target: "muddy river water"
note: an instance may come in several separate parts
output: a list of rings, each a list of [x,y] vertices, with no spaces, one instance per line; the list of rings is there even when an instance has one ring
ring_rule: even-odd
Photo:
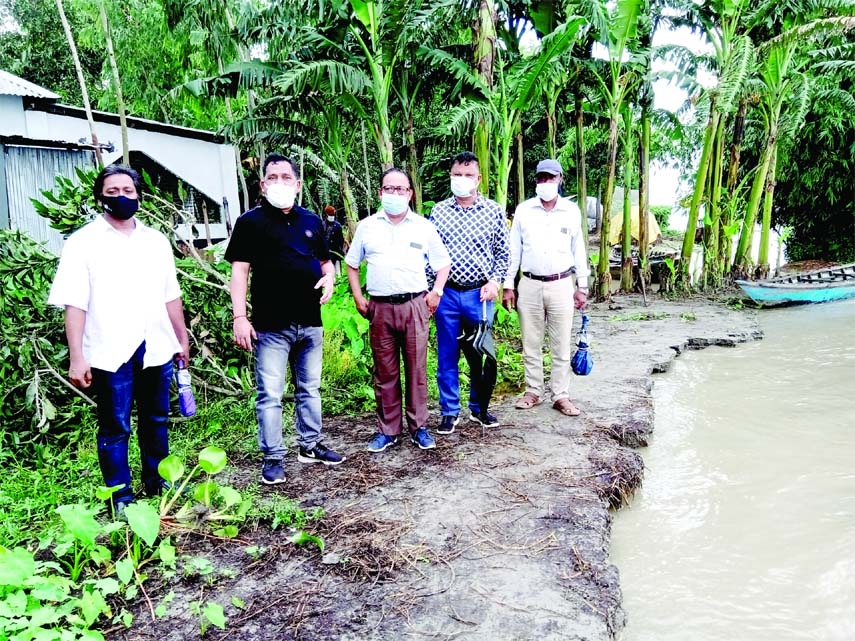
[[[646,468],[645,479],[632,504],[615,515],[611,559],[619,569],[628,622],[621,641],[773,641],[796,640],[849,641],[855,639],[855,300],[823,305],[763,311],[758,315],[766,339],[732,349],[714,348],[686,354],[675,362],[670,372],[655,378],[655,436],[642,452]]]

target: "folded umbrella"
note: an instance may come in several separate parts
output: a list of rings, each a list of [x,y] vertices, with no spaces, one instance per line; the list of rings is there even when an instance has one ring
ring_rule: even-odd
[[[578,333],[576,341],[577,349],[573,355],[571,361],[571,367],[575,375],[585,376],[589,374],[593,367],[593,360],[589,350],[589,340],[587,332],[588,320],[587,315],[583,314],[581,327]]]
[[[470,369],[470,379],[476,399],[482,412],[487,410],[497,378],[497,361],[494,341],[491,326],[491,321],[487,319],[487,310],[486,301],[482,301],[482,320],[475,325],[463,326],[461,335],[458,339],[462,350]]]

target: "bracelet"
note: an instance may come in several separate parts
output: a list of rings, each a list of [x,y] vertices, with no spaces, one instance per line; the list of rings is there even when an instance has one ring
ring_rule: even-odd
[[[240,318],[247,318],[247,315],[245,314],[241,315],[235,315],[233,316],[233,320],[236,320]]]

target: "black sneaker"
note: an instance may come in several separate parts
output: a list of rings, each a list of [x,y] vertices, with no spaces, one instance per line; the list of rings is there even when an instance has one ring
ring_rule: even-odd
[[[299,446],[297,460],[302,463],[322,463],[325,465],[337,465],[344,461],[343,457],[319,442],[311,449],[300,447]]]
[[[265,460],[263,464],[261,478],[261,483],[271,485],[282,483],[286,480],[285,475],[284,468],[282,467],[281,460],[275,459],[271,460]]]
[[[453,433],[457,424],[458,424],[460,419],[457,415],[443,415],[440,426],[435,429],[437,434],[447,435]]]
[[[501,424],[497,417],[492,414],[488,411],[484,411],[479,413],[471,412],[471,420],[480,424],[485,427],[497,427]]]

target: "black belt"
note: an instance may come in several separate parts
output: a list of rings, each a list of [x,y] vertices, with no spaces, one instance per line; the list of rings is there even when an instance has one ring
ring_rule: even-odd
[[[405,303],[425,295],[427,291],[423,291],[419,292],[413,293],[396,294],[388,296],[371,296],[371,300],[381,303],[387,303],[397,305]]]
[[[555,281],[563,279],[569,277],[574,271],[572,267],[566,271],[557,274],[547,275],[537,275],[527,272],[523,272],[523,276],[533,280],[547,282]]]
[[[449,288],[453,290],[462,292],[471,290],[476,289],[480,289],[488,281],[475,281],[460,283],[449,281],[446,282],[445,287]]]

